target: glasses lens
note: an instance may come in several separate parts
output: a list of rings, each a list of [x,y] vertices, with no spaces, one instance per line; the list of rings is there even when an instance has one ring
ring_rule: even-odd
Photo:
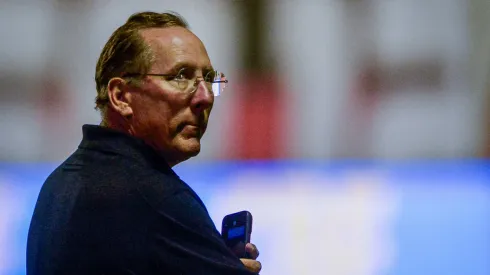
[[[214,95],[215,96],[219,96],[224,90],[225,89],[228,82],[228,81],[223,73],[218,71],[215,71],[214,79],[212,84],[212,88]]]
[[[169,83],[174,87],[182,91],[186,91],[188,88],[192,86],[193,85],[189,83],[193,81],[192,80],[184,79],[173,79],[168,81],[168,83]]]

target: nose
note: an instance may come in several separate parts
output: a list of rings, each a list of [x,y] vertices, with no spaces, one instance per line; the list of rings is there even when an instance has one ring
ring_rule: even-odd
[[[192,96],[191,103],[191,108],[193,112],[199,115],[200,114],[206,110],[211,108],[213,106],[214,100],[214,95],[212,91],[210,91],[203,80],[201,80],[197,82],[197,84],[196,89]]]

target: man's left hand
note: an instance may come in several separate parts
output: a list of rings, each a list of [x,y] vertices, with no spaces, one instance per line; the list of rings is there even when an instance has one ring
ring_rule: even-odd
[[[260,262],[256,260],[259,256],[259,252],[256,246],[250,243],[247,243],[245,247],[246,252],[250,255],[251,259],[246,259],[244,258],[240,259],[245,266],[248,270],[255,273],[259,273],[262,267]]]

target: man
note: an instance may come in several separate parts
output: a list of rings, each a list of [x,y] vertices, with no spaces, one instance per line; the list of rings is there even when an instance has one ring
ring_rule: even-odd
[[[132,15],[125,24],[115,31],[103,49],[97,64],[95,80],[97,89],[96,105],[102,115],[101,126],[83,125],[83,138],[77,150],[48,177],[41,190],[30,226],[27,249],[27,274],[249,274],[259,272],[258,251],[254,245],[247,243],[247,250],[253,259],[238,259],[225,244],[201,201],[194,191],[175,174],[171,167],[198,154],[200,150],[200,140],[205,131],[215,94],[221,92],[225,76],[213,69],[204,45],[188,28],[184,19],[175,14],[144,12]]]

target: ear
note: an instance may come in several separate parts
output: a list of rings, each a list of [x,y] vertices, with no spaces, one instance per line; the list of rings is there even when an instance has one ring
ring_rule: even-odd
[[[119,77],[115,77],[110,80],[107,87],[108,91],[108,95],[110,107],[122,116],[128,118],[133,115],[133,111],[131,107],[131,94],[128,86],[125,80]]]

